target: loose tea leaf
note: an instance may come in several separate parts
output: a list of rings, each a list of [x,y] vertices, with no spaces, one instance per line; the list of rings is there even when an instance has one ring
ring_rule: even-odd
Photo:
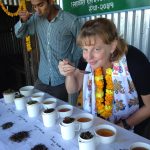
[[[48,149],[45,145],[41,144],[37,144],[39,145],[35,145],[32,149],[31,147],[31,150],[48,150]]]
[[[8,123],[4,123],[2,126],[3,131],[4,130],[12,127],[14,123],[12,122],[6,122]]]
[[[94,136],[88,131],[86,132],[82,132],[80,135],[81,138],[86,139],[90,139]]]
[[[63,121],[65,123],[71,123],[76,119],[69,117],[65,117]]]
[[[26,104],[33,105],[31,104],[36,104],[37,102],[38,101],[31,100]]]
[[[17,142],[19,142],[17,143],[24,141],[22,140],[26,140],[29,136],[29,131],[23,131],[16,133],[9,137],[11,138],[8,138],[12,141]]]
[[[17,94],[16,96],[15,94],[15,98],[20,98],[25,97],[21,94]]]
[[[12,89],[8,89],[6,90],[2,93],[8,94],[9,93],[13,93],[15,91]]]
[[[44,113],[50,113],[54,111],[54,108],[52,108],[44,110]]]

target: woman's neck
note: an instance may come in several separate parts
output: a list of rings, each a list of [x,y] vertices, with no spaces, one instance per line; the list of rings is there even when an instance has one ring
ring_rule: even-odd
[[[102,71],[104,76],[106,73],[106,69],[111,68],[113,68],[113,64],[112,63],[108,63],[108,64],[102,67]]]

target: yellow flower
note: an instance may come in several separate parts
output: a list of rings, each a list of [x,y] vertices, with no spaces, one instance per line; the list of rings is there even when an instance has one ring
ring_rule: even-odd
[[[104,92],[98,93],[96,91],[96,98],[102,98],[104,96]]]
[[[103,78],[102,74],[101,76],[95,76],[94,80],[95,78],[95,82],[96,81],[102,80]]]
[[[112,115],[113,103],[113,93],[114,93],[113,89],[114,85],[113,87],[112,76],[112,69],[110,68],[106,69],[106,73],[105,77],[106,83],[106,89],[107,90],[103,91],[104,85],[103,77],[101,68],[99,68],[95,70],[94,75],[94,79],[96,88],[95,95],[96,99],[96,103],[97,113],[101,116],[105,118],[107,118],[111,116]],[[105,96],[104,98],[104,94],[105,92]]]

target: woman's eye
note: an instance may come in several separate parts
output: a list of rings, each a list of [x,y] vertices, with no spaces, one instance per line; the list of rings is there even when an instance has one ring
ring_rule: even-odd
[[[94,50],[98,51],[101,49],[97,48]]]
[[[42,3],[38,5],[40,6],[38,7],[43,7],[45,5]]]

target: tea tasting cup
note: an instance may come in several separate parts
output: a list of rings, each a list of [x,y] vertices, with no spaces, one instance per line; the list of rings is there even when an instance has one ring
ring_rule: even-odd
[[[40,106],[38,102],[36,101],[30,100],[29,102],[28,100],[26,107],[27,105],[27,110],[29,118],[30,117],[37,117],[39,114],[40,110]]]
[[[142,142],[136,142],[132,144],[131,143],[130,150],[150,150],[150,145],[146,143]]]
[[[96,140],[98,144],[99,142],[104,144],[108,144],[114,142],[116,138],[117,132],[116,128],[111,125],[105,124],[100,125],[96,126],[94,130],[96,136]]]
[[[16,110],[22,110],[26,109],[26,100],[24,96],[19,96],[21,97],[17,97],[14,99]]]
[[[61,105],[57,107],[58,116],[61,118],[70,117],[72,115],[73,111],[73,106],[72,105],[64,104],[65,105]]]
[[[27,86],[21,87],[19,90],[21,94],[25,96],[25,97],[30,96],[31,96],[33,92],[34,86],[29,85]]]
[[[31,100],[35,100],[39,102],[42,102],[44,98],[45,93],[43,92],[35,92],[37,93],[33,93],[31,96]]]
[[[59,123],[59,124],[61,131],[62,138],[65,140],[70,140],[74,138],[75,136],[76,131],[79,131],[80,129],[80,127],[78,123],[74,121],[76,120],[74,118],[66,117]]]
[[[15,92],[11,92],[7,93],[8,92],[3,92],[4,102],[8,104],[11,103],[13,103],[15,98]]]
[[[81,129],[84,130],[89,129],[91,126],[92,128],[94,117],[92,114],[87,113],[83,113],[81,114],[76,117],[76,121],[80,123]]]
[[[42,103],[42,104],[44,108],[44,109],[55,108],[57,104],[57,99],[55,98],[49,98],[45,99]]]
[[[91,132],[87,131],[88,132],[84,132],[80,133],[78,138],[79,150],[95,150],[96,149],[96,145],[95,138],[93,134]]]
[[[50,109],[46,109],[42,111],[42,117],[43,123],[45,127],[51,127],[55,125],[56,124],[57,116],[58,116],[56,110],[53,108],[48,108]]]

